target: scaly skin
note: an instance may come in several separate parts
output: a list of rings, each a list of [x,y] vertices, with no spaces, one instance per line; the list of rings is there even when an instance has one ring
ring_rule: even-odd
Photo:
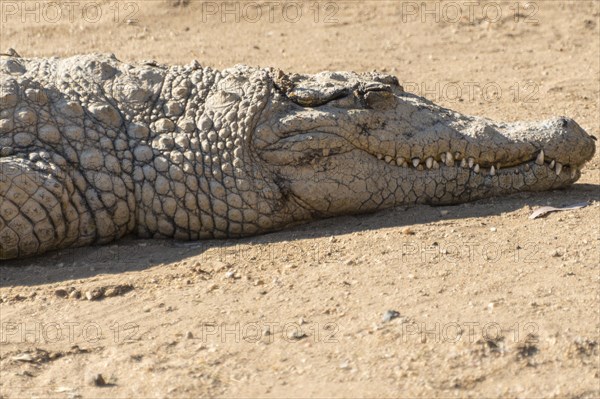
[[[29,256],[56,249],[109,242],[132,232],[141,237],[171,237],[187,240],[254,235],[312,219],[348,213],[370,212],[402,204],[451,204],[527,190],[535,191],[566,187],[579,179],[581,166],[595,153],[594,141],[575,122],[564,117],[537,123],[496,123],[486,119],[461,115],[403,91],[395,78],[387,75],[324,72],[313,76],[285,74],[281,71],[240,66],[220,72],[194,64],[188,66],[128,65],[111,56],[93,55],[61,59],[24,59],[14,56],[0,56],[0,260]]]

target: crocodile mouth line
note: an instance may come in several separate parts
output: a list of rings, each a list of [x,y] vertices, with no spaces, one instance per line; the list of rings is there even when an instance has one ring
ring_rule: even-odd
[[[583,165],[564,164],[545,155],[544,149],[540,149],[537,153],[525,158],[494,163],[479,160],[475,157],[469,156],[464,156],[459,152],[443,152],[435,156],[423,157],[408,157],[387,155],[372,152],[367,149],[357,145],[343,136],[321,130],[309,132],[295,131],[264,150],[273,150],[273,146],[284,147],[288,150],[293,150],[294,145],[299,145],[303,149],[297,149],[295,153],[310,152],[306,157],[299,157],[298,160],[306,158],[312,160],[320,156],[324,158],[344,154],[354,150],[358,150],[388,165],[415,171],[434,171],[449,167],[468,169],[473,173],[494,176],[498,174],[529,172],[532,168],[544,166],[558,176],[567,172],[573,180]]]
[[[524,161],[503,166],[499,162],[495,165],[486,165],[480,164],[474,157],[462,157],[460,153],[453,153],[449,152],[443,153],[436,157],[431,156],[424,159],[418,157],[410,158],[401,157],[395,158],[381,154],[374,155],[366,151],[366,153],[386,164],[392,166],[420,171],[433,171],[451,167],[471,170],[471,173],[494,176],[500,174],[512,173],[516,174],[527,172],[536,167],[544,167],[553,172],[559,177],[563,172],[570,174],[570,178],[575,178],[579,170],[580,166],[561,163],[546,157],[542,149],[536,156]]]

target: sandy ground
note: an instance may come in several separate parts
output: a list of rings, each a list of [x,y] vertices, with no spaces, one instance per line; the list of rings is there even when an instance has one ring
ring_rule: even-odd
[[[251,239],[189,243],[128,239],[109,246],[64,251],[37,258],[0,264],[0,398],[25,397],[455,397],[556,397],[589,398],[600,397],[599,357],[600,161],[598,154],[584,171],[581,181],[568,190],[491,199],[452,207],[417,207],[326,220]],[[240,63],[278,67],[288,71],[313,72],[324,70],[386,71],[397,75],[405,88],[458,111],[504,120],[531,120],[563,115],[575,118],[587,131],[599,137],[600,7],[598,1],[507,3],[428,2],[425,10],[419,1],[306,2],[301,10],[263,1],[263,15],[256,14],[256,3],[236,3],[226,10],[220,2],[148,1],[61,4],[62,14],[40,2],[1,1],[0,50],[15,48],[23,56],[64,56],[90,52],[114,52],[123,62],[153,59],[163,63],[187,63],[194,59],[218,69]],[[528,216],[537,206],[560,206],[589,200],[589,207],[529,221]]]

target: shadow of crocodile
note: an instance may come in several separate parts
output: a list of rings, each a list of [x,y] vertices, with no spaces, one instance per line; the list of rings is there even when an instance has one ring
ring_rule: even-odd
[[[246,255],[240,247],[283,244],[283,253],[273,253],[269,255],[274,262],[285,262],[290,252],[296,251],[316,262],[320,261],[318,253],[301,253],[308,251],[305,246],[294,244],[299,240],[319,238],[398,227],[407,227],[423,224],[472,218],[484,218],[522,209],[526,206],[563,206],[579,202],[600,201],[600,184],[575,184],[568,189],[536,193],[520,193],[501,198],[491,198],[457,205],[434,207],[423,205],[395,208],[365,215],[343,216],[306,223],[281,231],[248,238],[229,240],[210,240],[190,242],[179,242],[172,240],[150,240],[127,237],[112,245],[68,249],[30,258],[0,262],[0,287],[23,286],[34,286],[97,276],[139,271],[200,256],[210,249],[217,249],[217,260],[234,263]],[[421,235],[409,236],[397,231],[399,241],[421,242],[425,245],[430,245],[430,240]],[[540,222],[523,216],[522,224]],[[448,214],[442,215],[441,210],[447,210]],[[475,225],[481,226],[479,219]],[[148,252],[150,246],[154,249]]]

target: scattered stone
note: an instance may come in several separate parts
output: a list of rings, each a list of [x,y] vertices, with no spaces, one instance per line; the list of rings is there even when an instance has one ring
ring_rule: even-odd
[[[384,313],[382,320],[385,323],[397,318],[400,317],[400,313],[394,310],[389,310]]]
[[[98,300],[102,298],[104,294],[104,290],[100,288],[101,289],[97,288],[90,291],[86,291],[85,294],[85,298],[90,301]]]
[[[212,284],[206,289],[206,293],[209,293],[219,288],[220,287],[216,284]]]
[[[55,295],[56,296],[62,298],[67,298],[69,295],[68,291],[66,289],[60,288],[58,289],[56,289],[54,293]]]
[[[297,341],[307,337],[307,335],[303,332],[298,330],[294,330],[294,331],[288,333],[287,336],[289,340],[295,340]]]
[[[519,359],[525,359],[533,356],[539,353],[539,348],[534,344],[536,343],[532,342],[526,341],[526,342],[519,344],[516,349],[516,358]]]
[[[235,278],[235,273],[237,273],[233,270],[230,270],[225,273],[225,277],[228,278]]]
[[[11,359],[15,361],[28,362],[33,362],[34,360],[33,356],[31,354],[27,353],[22,353],[12,357]]]
[[[189,330],[186,334],[186,338],[189,339],[193,339],[194,337],[193,333],[190,331]]]
[[[99,374],[93,374],[90,379],[90,384],[92,385],[99,386],[106,386],[107,384],[102,374],[98,373]]]
[[[125,284],[123,285],[118,285],[106,288],[104,292],[104,296],[106,297],[110,297],[123,295],[128,292],[132,291],[135,288],[131,285],[129,284]]]
[[[77,290],[74,290],[69,293],[69,299],[80,299],[82,295],[81,296],[81,291]]]
[[[497,228],[495,227],[491,227],[490,230],[492,232],[496,232],[497,230]]]
[[[406,227],[402,229],[402,234],[407,235],[414,235],[415,233],[410,227]]]
[[[550,256],[555,257],[560,257],[563,255],[556,249],[554,249],[550,251]]]

